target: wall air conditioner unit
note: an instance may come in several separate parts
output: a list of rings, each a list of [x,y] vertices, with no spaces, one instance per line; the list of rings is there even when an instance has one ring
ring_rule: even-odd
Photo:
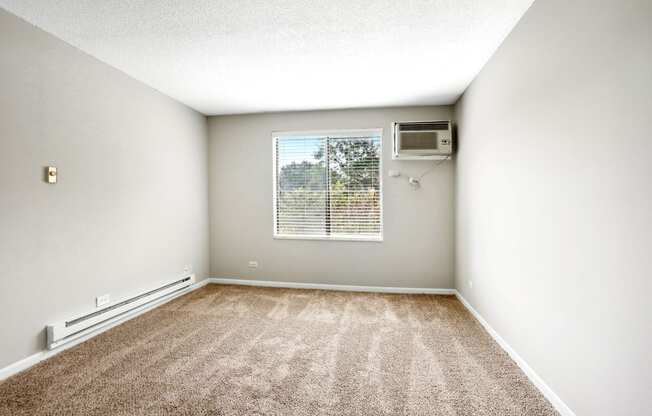
[[[393,123],[393,154],[392,158],[396,160],[432,160],[448,158],[452,153],[453,148],[452,135],[452,125],[451,121],[428,121],[426,122],[397,122]]]

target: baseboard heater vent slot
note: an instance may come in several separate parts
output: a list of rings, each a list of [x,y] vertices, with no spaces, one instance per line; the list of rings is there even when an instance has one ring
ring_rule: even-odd
[[[81,337],[117,321],[127,316],[138,312],[153,304],[172,297],[187,290],[195,281],[195,275],[190,275],[162,285],[129,298],[116,302],[109,306],[60,323],[47,326],[47,349],[53,349],[73,340]]]

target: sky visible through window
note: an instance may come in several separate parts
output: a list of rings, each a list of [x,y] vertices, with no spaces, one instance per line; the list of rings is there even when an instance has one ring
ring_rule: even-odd
[[[293,163],[301,163],[302,161],[306,161],[310,162],[314,161],[314,156],[323,146],[323,138],[313,137],[293,137],[291,138],[282,138],[278,140],[279,153],[279,160],[278,162],[281,167]]]

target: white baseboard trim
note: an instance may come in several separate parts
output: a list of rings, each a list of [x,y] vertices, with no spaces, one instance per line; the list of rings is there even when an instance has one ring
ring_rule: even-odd
[[[455,295],[466,308],[485,329],[496,342],[500,345],[502,349],[506,351],[528,378],[539,390],[560,414],[562,416],[577,416],[532,368],[527,363],[491,326],[471,305],[458,291],[455,291]]]
[[[208,278],[210,284],[235,285],[254,286],[265,287],[326,290],[339,291],[365,292],[382,293],[409,294],[427,294],[450,295],[456,295],[456,289],[440,288],[413,288],[395,287],[373,286],[343,285],[307,283],[257,280],[248,280],[236,278]]]
[[[209,283],[209,279],[205,279],[188,287],[188,288],[160,301],[153,302],[124,315],[118,320],[100,328],[53,350],[49,350],[45,349],[10,365],[0,369],[0,381],[1,381],[29,368],[42,361],[92,338],[112,328],[179,297],[204,286]]]

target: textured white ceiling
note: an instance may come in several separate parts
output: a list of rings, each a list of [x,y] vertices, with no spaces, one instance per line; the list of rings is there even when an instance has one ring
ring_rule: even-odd
[[[453,104],[534,0],[157,0],[0,0],[0,6],[139,80],[207,115],[272,111],[437,104]]]

